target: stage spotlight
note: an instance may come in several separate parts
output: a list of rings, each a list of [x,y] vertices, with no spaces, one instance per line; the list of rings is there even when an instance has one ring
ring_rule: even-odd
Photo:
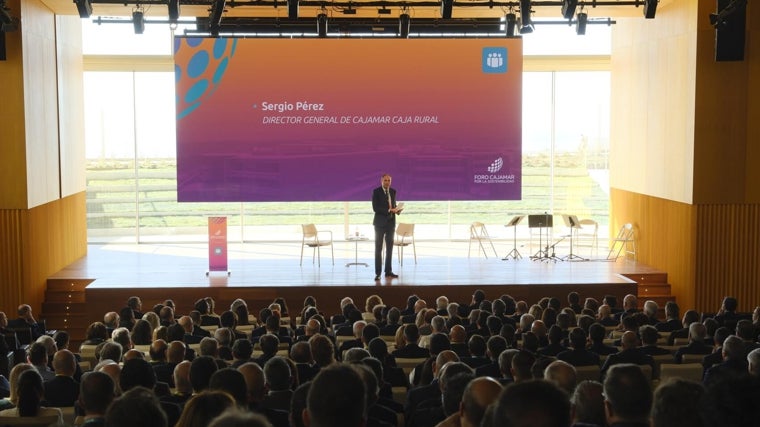
[[[532,27],[531,10],[532,4],[532,0],[520,0],[520,14],[521,20],[523,27],[528,25]]]
[[[453,8],[453,0],[441,0],[441,17],[444,19],[450,19],[452,18]]]
[[[517,24],[517,19],[515,14],[510,12],[506,16],[506,37],[511,38],[515,37],[516,26]]]
[[[577,20],[576,31],[577,35],[585,35],[587,22],[587,14],[583,12],[579,12],[577,15]]]
[[[655,17],[658,0],[645,0],[643,11],[646,20],[647,19],[654,19]]]
[[[562,8],[561,10],[562,14],[565,19],[572,20],[573,16],[575,15],[575,11],[579,0],[563,0],[562,4]]]
[[[410,22],[410,15],[406,13],[402,13],[399,17],[399,38],[409,38]]]
[[[522,15],[521,17],[518,21],[519,33],[522,34],[529,34],[533,32],[534,31],[534,27],[532,23],[533,22],[527,22],[527,23],[522,20]]]
[[[287,5],[288,3],[288,18],[291,19],[296,19],[298,18],[299,6],[299,0],[288,0]]]
[[[144,12],[137,10],[132,13],[133,18],[134,34],[143,34],[145,29]]]
[[[90,17],[92,13],[92,5],[91,0],[73,0],[77,8],[80,18],[86,19]]]
[[[320,13],[317,17],[317,29],[318,37],[322,38],[326,38],[327,36],[327,29],[328,23],[327,14],[325,13]]]
[[[177,23],[180,16],[180,0],[169,0],[168,5],[168,14],[170,23]]]

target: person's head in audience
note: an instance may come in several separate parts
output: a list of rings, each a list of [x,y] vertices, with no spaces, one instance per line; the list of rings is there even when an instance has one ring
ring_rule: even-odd
[[[274,314],[269,316],[265,322],[265,329],[267,333],[278,335],[280,330],[280,317]]]
[[[559,360],[555,360],[548,365],[544,371],[543,376],[545,380],[552,382],[571,396],[575,389],[577,382],[577,377],[575,368],[569,363]]]
[[[498,364],[501,378],[505,378],[512,379],[511,366],[512,368],[512,360],[521,350],[511,348],[504,351],[499,355]]]
[[[491,301],[487,300],[482,300],[478,306],[482,313],[484,311],[488,313],[492,313],[492,306]]]
[[[224,368],[219,370],[218,370],[211,376],[209,384],[209,390],[215,390],[225,392],[232,396],[239,408],[247,407],[247,386],[243,374],[234,368]]]
[[[459,317],[459,310],[460,306],[457,302],[452,302],[447,305],[446,309],[448,314],[449,319],[454,319]]]
[[[459,408],[460,419],[461,427],[479,427],[485,415],[486,409],[489,405],[497,400],[502,390],[501,384],[492,378],[488,377],[480,377],[472,380],[468,383],[463,393]]]
[[[309,427],[332,427],[336,426],[351,427],[361,427],[365,425],[366,417],[366,395],[365,386],[358,372],[351,365],[335,364],[328,367],[321,369],[312,382],[307,398],[307,409],[304,413],[304,424]]]
[[[544,379],[544,373],[546,369],[554,360],[554,358],[548,357],[538,357],[531,368],[532,375],[534,379]]]
[[[436,315],[432,317],[430,322],[432,333],[446,333],[446,320],[442,316]]]
[[[414,324],[406,325],[404,332],[404,340],[407,345],[417,344],[419,340],[420,336],[418,327]]]
[[[756,378],[749,375],[725,377],[712,383],[707,387],[704,397],[700,402],[700,411],[704,426],[737,427],[756,426],[760,417],[760,381]]]
[[[603,342],[606,332],[604,326],[599,323],[594,323],[589,326],[589,338],[592,343],[600,344]]]
[[[316,364],[320,367],[325,367],[335,363],[335,349],[331,340],[322,334],[313,336],[308,340],[311,347],[312,355]]]
[[[604,382],[605,412],[608,424],[632,422],[647,422],[652,404],[652,392],[649,380],[637,365],[629,364],[617,364],[610,367],[608,371]]]
[[[512,357],[510,373],[511,371],[511,376],[515,382],[519,382],[531,380],[533,379],[532,367],[536,360],[534,354],[528,351],[521,350]]]
[[[93,369],[93,371],[102,372],[110,376],[114,384],[114,396],[119,396],[122,394],[122,390],[120,384],[119,384],[121,372],[121,366],[113,360],[101,360]]]
[[[344,357],[343,358],[344,362],[348,363],[352,363],[359,362],[364,359],[371,357],[370,353],[366,349],[358,347],[354,347],[345,351]]]
[[[437,355],[443,351],[450,350],[451,346],[448,336],[444,333],[437,332],[431,335],[429,341],[429,349],[431,356]]]
[[[281,391],[289,389],[292,382],[292,377],[290,367],[285,358],[279,356],[275,356],[267,361],[264,367],[264,374],[266,385],[270,391]]]
[[[540,321],[544,324],[546,328],[549,328],[555,324],[556,322],[557,313],[554,308],[548,307],[543,310]]]
[[[723,361],[732,360],[739,360],[745,357],[745,346],[743,341],[738,336],[734,335],[729,335],[724,341],[722,348]]]
[[[549,329],[547,333],[548,340],[550,344],[561,344],[563,337],[563,331],[558,325],[554,324]]]
[[[459,412],[464,393],[469,383],[475,379],[474,373],[470,372],[459,372],[452,375],[444,375],[439,383],[442,390],[442,397],[441,395],[443,413],[447,417]]]
[[[383,300],[382,299],[379,295],[373,294],[372,294],[365,299],[365,304],[364,311],[368,313],[371,313],[376,305],[383,304]]]
[[[156,328],[161,325],[161,321],[158,314],[157,313],[153,311],[149,311],[144,314],[140,320],[143,320],[148,322],[150,326],[150,330],[152,331]]]
[[[219,344],[217,340],[213,338],[209,337],[205,337],[201,339],[199,346],[199,355],[204,356],[209,356],[215,358],[218,356],[218,350]]]
[[[673,301],[668,301],[665,305],[665,315],[667,320],[676,319],[677,321],[680,317],[680,312],[679,307],[677,303]]]
[[[626,294],[623,300],[623,309],[626,311],[630,310],[634,310],[638,308],[638,301],[636,296],[632,294]]]
[[[222,328],[229,328],[233,329],[236,328],[238,323],[237,316],[233,311],[227,311],[221,312],[220,319],[220,324]]]
[[[503,323],[501,319],[495,315],[491,315],[486,318],[485,324],[491,336],[498,335],[501,329]]]
[[[497,362],[500,355],[503,351],[507,349],[507,343],[505,339],[498,335],[496,335],[489,338],[487,342],[487,355],[493,362]]]
[[[529,313],[525,313],[520,316],[519,327],[520,332],[526,332],[531,330],[532,325],[535,320],[535,316]]]
[[[135,322],[135,314],[133,310],[129,307],[123,307],[119,312],[119,316],[120,320],[119,325],[125,325],[131,327]]]
[[[652,318],[656,318],[659,308],[658,304],[654,301],[652,300],[648,300],[644,302],[643,311],[644,313],[647,317]]]
[[[23,372],[19,375],[17,387],[17,403],[18,415],[21,417],[33,417],[38,415],[41,403],[44,396],[44,389],[42,377],[36,370],[32,369]]]
[[[175,390],[178,394],[187,395],[192,394],[193,391],[191,382],[190,381],[190,374],[191,362],[183,360],[174,367],[173,374],[174,385]]]
[[[522,426],[541,427],[565,427],[570,425],[570,405],[567,395],[555,385],[549,382],[541,380],[535,380],[510,384],[506,386],[504,390],[496,401],[492,416],[492,425],[512,427]]]
[[[172,341],[168,346],[166,351],[167,359],[168,363],[176,364],[184,360],[185,355],[186,351],[186,345],[181,341]]]
[[[380,336],[380,330],[376,324],[363,322],[364,326],[360,327],[361,331],[359,332],[360,336],[356,338],[361,338],[361,343],[365,346],[373,339]],[[358,332],[356,328],[357,324],[355,322],[354,327],[354,331]]]
[[[158,399],[152,391],[142,387],[135,387],[118,398],[114,400],[107,410],[105,418],[105,425],[112,427],[133,427],[137,426],[154,427],[167,427],[168,423],[165,412],[162,410]]]
[[[523,350],[531,352],[535,354],[539,348],[539,338],[535,333],[531,332],[526,332],[522,334],[522,348]]]
[[[694,342],[703,343],[705,338],[706,330],[703,324],[699,322],[694,322],[689,325],[689,341]]]
[[[109,328],[114,329],[119,326],[120,318],[119,314],[113,311],[109,311],[111,312],[107,312],[104,316],[103,321],[104,326]]]
[[[253,351],[253,346],[250,340],[244,339],[236,339],[232,347],[232,355],[235,361],[239,361],[237,360],[247,361],[251,358]]]
[[[92,322],[87,328],[85,334],[85,340],[94,344],[105,341],[109,338],[106,327],[106,325],[100,322]]]
[[[235,402],[232,396],[226,392],[217,390],[208,390],[193,396],[185,403],[182,413],[175,427],[207,427],[211,422],[215,418],[223,413],[228,409],[235,408]]]
[[[260,414],[244,411],[237,409],[226,409],[223,413],[212,420],[208,427],[272,427],[272,425],[266,417]]]
[[[43,344],[39,342],[33,342],[29,347],[27,357],[28,362],[33,365],[38,366],[46,366],[48,361],[48,354],[47,347]]]
[[[86,372],[81,376],[80,391],[78,399],[79,406],[84,412],[86,417],[104,417],[109,406],[115,397],[114,392],[114,382],[110,376],[102,372]]]
[[[492,314],[496,316],[501,319],[505,314],[506,312],[506,305],[504,301],[500,299],[495,299],[492,303]]]
[[[386,306],[382,304],[378,304],[373,307],[372,312],[373,317],[375,322],[375,324],[381,324],[385,323],[386,318],[385,317],[387,313],[386,308]]]
[[[436,298],[436,310],[446,310],[449,303],[449,301],[448,297],[444,296],[440,296]]]
[[[735,334],[739,337],[746,342],[753,342],[756,338],[755,327],[749,319],[742,319],[737,322],[735,330]]]
[[[571,405],[572,419],[573,423],[577,423],[585,425],[605,426],[606,422],[604,405],[603,388],[602,384],[596,381],[590,381],[586,380],[579,383],[576,387],[571,398]]]
[[[211,356],[198,356],[191,362],[190,373],[190,379],[194,393],[198,393],[208,388],[209,381],[214,372],[218,371],[218,365]]]
[[[532,304],[528,311],[529,315],[530,314],[534,317],[534,321],[536,320],[540,320],[542,317],[543,313],[543,309],[541,305],[537,304]]]
[[[508,347],[513,347],[515,340],[515,336],[516,332],[514,326],[508,323],[504,323],[501,328],[498,335],[504,338],[506,342]]]
[[[131,349],[133,344],[131,340],[130,332],[127,328],[121,327],[116,329],[112,333],[112,341],[120,344],[124,352],[125,351]]]
[[[31,364],[21,363],[14,366],[9,374],[10,392],[9,400],[14,406],[18,404],[18,381],[21,374],[25,371],[32,370],[36,370]]]
[[[580,304],[580,297],[579,293],[575,291],[572,291],[568,293],[567,298],[568,303],[570,307],[579,306]]]
[[[130,338],[133,344],[138,345],[148,345],[151,343],[152,335],[152,329],[150,324],[147,320],[139,319],[135,324],[132,329]]]
[[[596,313],[600,305],[599,301],[593,297],[589,297],[584,300],[584,304],[583,307],[584,309],[588,309]]]
[[[259,338],[259,345],[261,349],[264,356],[269,357],[273,356],[277,353],[279,345],[279,338],[274,334],[268,333]]]
[[[73,377],[76,371],[77,365],[76,359],[73,353],[66,348],[55,353],[53,359],[53,368],[57,377],[58,376]]]
[[[575,314],[570,314],[564,311],[559,313],[558,314],[556,320],[556,325],[560,327],[562,331],[567,331],[573,325],[573,321],[575,318]]]
[[[154,362],[166,362],[167,351],[168,347],[167,343],[162,339],[158,339],[153,341],[149,348],[149,352],[150,360]]]
[[[353,336],[358,339],[361,339],[363,330],[367,326],[367,322],[363,320],[358,320],[353,323],[352,328]]]
[[[371,357],[366,357],[362,359],[359,363],[367,367],[372,370],[378,380],[378,385],[379,387],[384,383],[383,376],[384,369],[381,361],[375,358],[370,356]]]
[[[460,362],[458,355],[454,352],[449,350],[446,350],[437,355],[432,365],[433,374],[434,378],[440,379],[445,367],[454,363],[458,364],[450,372],[451,375],[457,372],[472,372],[471,368],[465,364]],[[459,369],[465,367],[468,369]]]
[[[683,314],[682,324],[684,328],[689,328],[691,324],[695,322],[699,322],[700,318],[700,313],[695,310],[688,310]]]
[[[466,332],[465,328],[461,325],[455,325],[450,328],[449,335],[450,343],[463,344],[466,340]]]
[[[487,345],[485,339],[480,335],[472,335],[468,341],[468,349],[472,357],[486,357]]]
[[[478,325],[478,320],[482,311],[478,308],[475,309],[471,310],[469,316],[468,315],[468,320],[471,325]]]
[[[364,384],[365,394],[365,402],[366,410],[377,403],[379,396],[379,384],[378,379],[374,372],[370,367],[360,363],[350,363],[350,366],[354,368],[357,373],[358,373]]]
[[[48,363],[52,361],[53,356],[57,350],[56,344],[52,337],[47,335],[43,335],[37,338],[36,342],[44,345],[47,351]]]
[[[576,350],[581,350],[585,349],[587,340],[587,336],[583,329],[579,327],[572,330],[569,334],[569,339],[571,347]]]
[[[57,330],[53,335],[53,339],[55,343],[57,350],[68,349],[70,341],[70,337],[68,332],[64,330]]]
[[[644,325],[639,328],[639,334],[641,338],[642,345],[647,346],[651,346],[656,345],[659,337],[659,333],[655,327],[651,325]]]
[[[720,311],[723,313],[732,313],[736,312],[738,306],[738,302],[736,298],[732,296],[726,296],[722,302]]]
[[[612,313],[611,308],[608,304],[603,304],[597,308],[597,319],[600,320],[606,319],[610,317]]]
[[[307,407],[307,403],[308,393],[311,386],[311,381],[299,385],[299,386],[295,389],[291,398],[289,415],[290,427],[305,427],[303,414]]]
[[[635,332],[631,331],[627,331],[622,334],[621,340],[621,346],[623,350],[627,350],[636,348],[639,344],[639,340]]]
[[[588,334],[589,329],[592,324],[596,322],[595,318],[589,315],[582,314],[578,319],[577,324],[578,324],[578,328],[581,329]]]
[[[703,427],[703,423],[700,414],[700,403],[704,395],[705,390],[702,384],[678,378],[670,378],[658,386],[654,393],[650,417],[650,427]]]
[[[717,328],[713,336],[713,342],[715,348],[723,347],[722,346],[726,338],[731,335],[731,330],[726,327],[721,327]]]
[[[621,323],[622,327],[624,331],[633,331],[637,334],[639,326],[647,322],[639,322],[637,315],[640,313],[635,313],[630,315],[626,315],[622,318]]]
[[[748,373],[754,377],[760,377],[760,348],[756,348],[747,354],[748,368]]]
[[[125,361],[122,367],[120,375],[119,383],[123,391],[127,391],[134,387],[140,386],[152,390],[157,382],[155,373],[149,363],[142,359],[136,358]]]
[[[237,367],[238,371],[243,375],[247,389],[247,400],[249,405],[258,405],[264,398],[267,392],[263,370],[256,362],[249,362]]]
[[[213,335],[215,340],[217,341],[220,347],[224,347],[229,348],[232,343],[232,336],[233,338],[232,330],[226,327],[222,327],[215,330]]]

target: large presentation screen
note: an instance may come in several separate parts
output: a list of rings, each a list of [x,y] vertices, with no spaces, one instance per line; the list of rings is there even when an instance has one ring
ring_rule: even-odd
[[[322,201],[367,201],[384,173],[390,174],[402,200],[518,200],[521,196],[521,102],[522,48],[520,40],[496,39],[282,39],[175,38],[175,65],[177,92],[177,165],[178,201],[185,202]]]

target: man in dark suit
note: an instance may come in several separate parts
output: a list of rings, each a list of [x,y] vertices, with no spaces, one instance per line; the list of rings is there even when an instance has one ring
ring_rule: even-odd
[[[46,406],[61,407],[73,407],[79,396],[79,383],[76,382],[73,377],[76,370],[76,360],[74,355],[71,351],[63,349],[55,353],[53,360],[53,365],[55,372],[55,378],[45,382],[44,400]]]
[[[723,362],[708,369],[705,373],[703,380],[703,384],[707,387],[720,380],[724,379],[737,378],[748,373],[748,362],[745,355],[745,347],[743,341],[737,335],[731,335],[724,341],[722,349]]]
[[[8,321],[7,328],[11,330],[29,328],[31,332],[31,339],[33,341],[45,334],[44,326],[36,321],[33,316],[31,305],[23,304],[18,307],[18,318]]]
[[[401,213],[403,208],[397,207],[396,200],[396,190],[390,187],[392,178],[389,174],[384,174],[381,178],[381,186],[374,189],[372,197],[372,203],[374,214],[373,225],[375,229],[375,281],[379,281],[382,270],[382,256],[383,243],[384,241],[386,250],[385,259],[385,266],[384,270],[386,278],[394,278],[399,277],[392,270],[392,260],[394,236],[395,231],[396,215]]]
[[[689,327],[689,343],[685,346],[680,347],[675,354],[675,359],[676,363],[682,363],[683,355],[687,354],[708,355],[712,353],[713,349],[712,347],[704,343],[705,331],[704,325],[698,322],[693,322]]]
[[[590,366],[594,365],[598,366],[600,362],[599,356],[595,353],[586,349],[587,335],[581,328],[575,328],[570,333],[569,338],[572,348],[564,351],[558,354],[557,358],[574,366]]]
[[[630,331],[626,331],[623,335],[621,342],[622,344],[622,351],[608,356],[601,370],[602,377],[604,377],[608,369],[612,366],[617,364],[630,363],[637,365],[649,365],[654,371],[654,361],[652,356],[646,354],[637,348],[638,342],[638,338],[634,332]]]
[[[79,399],[79,403],[85,414],[83,426],[90,427],[101,427],[105,425],[105,414],[107,409],[110,405],[114,398],[114,383],[112,378],[104,372],[89,372],[82,375],[81,391]]]
[[[416,325],[410,324],[405,328],[404,333],[405,346],[392,352],[392,355],[397,358],[426,358],[430,356],[429,350],[418,346],[419,338],[419,331]]]

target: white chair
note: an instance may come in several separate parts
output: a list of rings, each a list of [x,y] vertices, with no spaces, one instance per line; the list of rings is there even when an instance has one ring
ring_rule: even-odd
[[[622,251],[624,257],[626,258],[630,255],[635,262],[637,259],[635,237],[634,226],[630,223],[625,223],[620,229],[616,237],[611,240],[610,248],[607,259],[612,260],[616,260],[620,256]]]
[[[299,265],[302,265],[303,257],[303,250],[305,245],[313,249],[313,262],[316,255],[318,262],[318,266],[321,266],[321,259],[320,248],[323,246],[330,246],[331,250],[332,263],[334,266],[334,261],[333,240],[332,231],[318,231],[314,224],[303,224],[302,227],[303,234],[301,252],[301,260]],[[329,238],[324,237],[320,238],[320,235],[324,236],[329,234]]]
[[[488,257],[484,243],[490,244],[493,251],[495,257],[498,257],[495,248],[487,231],[485,224],[481,222],[473,222],[470,227],[470,238],[468,246],[468,258],[470,257],[471,245],[474,239],[478,242],[479,248],[487,259]]]
[[[403,253],[404,247],[411,245],[413,249],[415,265],[417,263],[416,254],[416,247],[414,237],[414,224],[403,223],[399,223],[396,230],[394,244],[398,249],[398,257],[400,266],[403,266]]]
[[[591,219],[581,219],[579,222],[579,228],[575,228],[576,234],[574,245],[577,247],[590,247],[589,255],[594,256],[595,252],[598,256],[598,228],[599,226],[597,222]]]

